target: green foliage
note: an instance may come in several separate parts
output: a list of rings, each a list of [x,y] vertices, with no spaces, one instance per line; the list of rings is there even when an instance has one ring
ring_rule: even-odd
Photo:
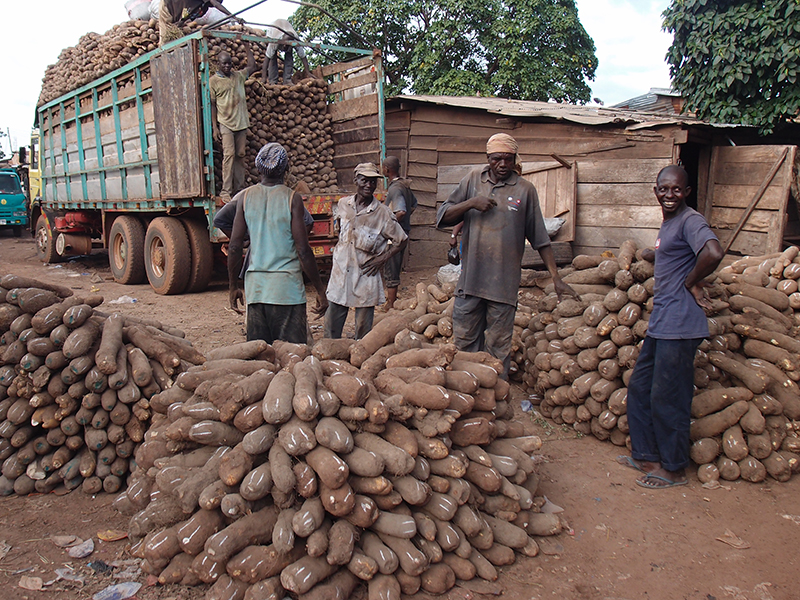
[[[574,0],[360,0],[321,0],[318,4],[382,50],[389,94],[412,92],[417,94],[498,96],[525,100],[587,102],[591,92],[586,80],[593,80],[597,64],[594,43],[580,23]],[[304,36],[330,45],[364,47],[363,41],[311,7],[300,7],[293,17],[293,26]]]
[[[758,126],[763,134],[772,132],[779,123],[797,116],[800,105],[800,2],[796,0],[674,0],[664,14],[664,28],[675,36],[667,56],[674,85],[687,100],[687,109],[696,112],[701,119],[723,123],[739,123]]]

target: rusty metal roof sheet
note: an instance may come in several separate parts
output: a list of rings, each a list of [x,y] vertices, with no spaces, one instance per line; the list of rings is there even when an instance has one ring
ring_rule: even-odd
[[[463,108],[477,109],[508,117],[556,119],[584,125],[594,126],[612,124],[624,124],[631,129],[643,129],[674,124],[708,125],[694,117],[615,109],[596,105],[578,105],[563,103],[514,100],[500,98],[416,95],[399,95],[389,100],[409,101]]]

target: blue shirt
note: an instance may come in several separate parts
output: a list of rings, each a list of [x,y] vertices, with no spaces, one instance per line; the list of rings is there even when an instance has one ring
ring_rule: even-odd
[[[648,325],[647,335],[656,339],[695,339],[707,337],[709,333],[706,315],[685,285],[686,278],[695,266],[697,256],[708,241],[717,239],[702,215],[689,207],[685,207],[678,215],[663,222],[656,242],[654,306]]]

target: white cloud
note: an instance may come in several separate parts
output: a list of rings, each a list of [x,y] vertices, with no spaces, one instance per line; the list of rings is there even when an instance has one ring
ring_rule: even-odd
[[[595,81],[591,83],[593,94],[609,105],[646,93],[652,87],[670,87],[669,68],[664,58],[671,42],[671,35],[661,30],[662,22],[661,14],[669,4],[668,0],[578,0],[579,16],[584,27],[594,40],[599,63]]]

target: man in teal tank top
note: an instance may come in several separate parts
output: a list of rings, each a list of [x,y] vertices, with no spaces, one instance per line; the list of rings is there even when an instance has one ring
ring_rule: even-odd
[[[306,343],[307,336],[306,298],[303,273],[307,275],[317,292],[317,302],[313,312],[322,315],[327,309],[328,303],[304,223],[302,197],[283,184],[284,176],[288,166],[287,151],[278,143],[269,143],[259,151],[255,163],[261,177],[261,182],[238,193],[234,199],[238,203],[229,245],[228,263],[230,308],[241,314],[239,303],[247,301],[247,340],[263,339],[269,343],[280,340],[296,343]],[[242,266],[244,240],[250,235],[250,261],[244,276],[244,291],[239,286],[239,276]]]

